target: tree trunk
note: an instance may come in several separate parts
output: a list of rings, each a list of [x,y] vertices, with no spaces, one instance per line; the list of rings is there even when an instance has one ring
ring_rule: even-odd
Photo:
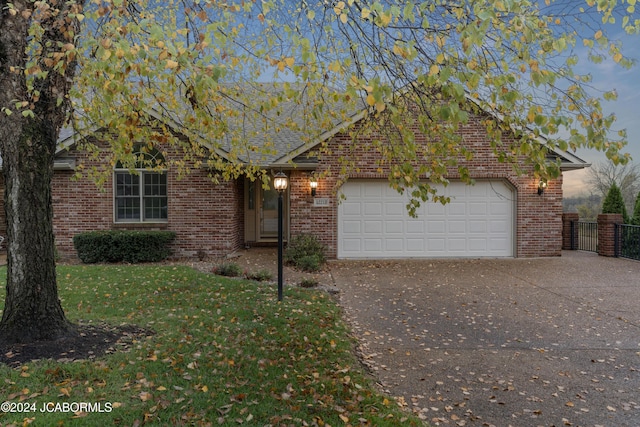
[[[13,1],[13,14],[6,0],[0,0],[0,109],[0,152],[5,182],[4,200],[7,224],[8,264],[5,305],[0,323],[0,342],[9,343],[56,339],[74,333],[75,329],[65,316],[57,293],[51,188],[54,157],[58,135],[67,115],[68,95],[75,69],[72,59],[62,67],[51,60],[64,43],[72,43],[78,28],[76,19],[64,19],[70,11],[78,11],[78,4],[71,2],[51,2],[52,8],[37,14],[24,12],[33,9],[34,3],[28,0]],[[33,16],[38,16],[42,36],[37,49],[27,47],[28,40],[35,40],[29,31]],[[47,74],[35,75],[27,70],[34,65]],[[38,56],[28,56],[36,51]]]
[[[34,121],[26,125],[17,141],[8,141],[3,152],[5,188],[4,201],[8,226],[7,230],[8,238],[6,301],[0,326],[0,340],[7,342],[23,342],[56,339],[72,331],[71,325],[66,319],[58,297],[56,276],[51,185],[53,170],[53,149],[56,139],[41,121]]]

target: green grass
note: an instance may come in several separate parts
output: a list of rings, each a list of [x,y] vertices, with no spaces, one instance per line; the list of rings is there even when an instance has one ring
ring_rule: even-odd
[[[129,349],[90,360],[71,362],[36,361],[15,369],[0,364],[0,400],[35,404],[36,411],[28,413],[0,413],[0,425],[22,425],[25,421],[37,426],[180,425],[247,425],[251,426],[354,425],[420,425],[420,420],[400,410],[393,400],[376,392],[352,353],[353,343],[336,305],[326,293],[304,289],[286,289],[284,301],[278,304],[275,286],[205,274],[185,266],[58,266],[59,292],[68,318],[74,322],[91,323],[134,324],[155,330],[155,335],[133,342]],[[79,413],[39,411],[46,402],[100,404],[104,412]],[[4,304],[4,285],[0,294],[0,303]],[[0,280],[4,280],[5,270],[1,268]]]

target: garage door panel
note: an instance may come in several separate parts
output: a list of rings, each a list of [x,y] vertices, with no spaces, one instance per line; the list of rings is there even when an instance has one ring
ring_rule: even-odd
[[[361,227],[362,223],[360,221],[350,220],[346,220],[342,223],[344,224],[343,231],[346,234],[355,234],[359,235],[361,232]]]
[[[445,214],[445,206],[438,202],[423,202],[426,206],[426,213],[427,215],[436,216],[440,216]]]
[[[404,203],[400,202],[389,202],[384,204],[385,214],[388,216],[394,216],[403,217],[405,210],[406,212],[406,207]]]
[[[379,221],[368,221],[364,222],[364,233],[365,235],[370,234],[380,235],[381,236],[383,229],[383,223],[380,219]]]
[[[361,215],[361,203],[357,203],[350,201],[356,199],[353,195],[351,200],[349,201],[344,201],[342,205],[342,208],[344,216],[355,216],[360,217]]]
[[[385,252],[391,252],[402,253],[404,250],[404,240],[402,239],[396,239],[388,238],[386,239],[385,240]]]
[[[386,181],[349,181],[343,186],[342,193],[348,198],[341,202],[338,208],[338,258],[460,257],[486,257],[513,256],[514,210],[514,193],[508,185],[502,182],[478,182],[474,187],[458,182],[452,182],[446,189],[440,188],[440,193],[452,199],[448,205],[424,201],[417,211],[417,218],[410,217],[406,209],[409,198],[407,194],[401,195],[387,185]]]
[[[358,253],[362,252],[361,240],[359,238],[355,239],[343,238],[341,241],[345,253]]]
[[[433,233],[445,233],[446,231],[446,223],[443,219],[439,221],[428,221],[427,225],[427,229],[428,233],[432,234]]]
[[[464,221],[459,221],[449,220],[448,222],[447,220],[448,228],[448,233],[457,234],[465,234],[467,231],[466,227],[467,223]]]
[[[486,221],[478,221],[472,220],[468,222],[469,227],[468,228],[468,232],[471,234],[483,234],[483,235],[487,233],[487,225]]]
[[[422,221],[417,221],[413,220],[415,221],[407,221],[406,224],[407,233],[410,234],[420,234],[424,233],[425,229],[424,222]]]
[[[379,202],[365,202],[363,206],[364,207],[363,212],[365,216],[381,216],[383,211],[382,207],[383,205],[381,201]]]
[[[404,232],[403,221],[385,221],[385,232],[388,234],[403,234]]]
[[[488,209],[487,204],[486,202],[469,202],[468,205],[468,214],[471,216],[486,216],[487,214]]]
[[[406,245],[407,250],[411,253],[423,253],[425,250],[425,243],[424,239],[410,239],[410,238],[406,240],[407,246]]]
[[[467,206],[464,202],[456,201],[452,201],[444,208],[448,208],[448,212],[447,212],[449,216],[465,216],[467,212]]]
[[[381,239],[368,239],[368,238],[363,240],[364,251],[367,252],[380,253],[382,252],[383,244],[383,240]]]

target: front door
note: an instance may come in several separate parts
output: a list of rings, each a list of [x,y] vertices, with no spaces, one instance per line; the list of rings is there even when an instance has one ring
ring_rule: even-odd
[[[277,238],[278,226],[278,192],[272,188],[266,189],[260,188],[261,197],[259,199],[261,204],[260,208],[259,229],[259,235],[260,239]]]
[[[278,192],[272,186],[267,189],[262,188],[262,182],[250,182],[248,179],[245,183],[245,243],[255,242],[276,241],[278,229]],[[288,218],[288,192],[283,193],[283,223],[284,227],[283,234],[286,241],[287,236]]]

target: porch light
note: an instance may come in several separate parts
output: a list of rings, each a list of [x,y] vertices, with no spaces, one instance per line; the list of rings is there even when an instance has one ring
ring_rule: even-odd
[[[311,190],[311,196],[314,197],[316,196],[316,192],[318,185],[318,183],[315,178],[310,178],[310,182],[309,183]]]
[[[547,181],[544,179],[540,179],[539,183],[538,184],[537,194],[540,195],[542,195],[547,187]]]
[[[288,177],[281,171],[274,176],[273,186],[278,192],[278,301],[282,301],[283,297],[283,194],[288,185]]]

